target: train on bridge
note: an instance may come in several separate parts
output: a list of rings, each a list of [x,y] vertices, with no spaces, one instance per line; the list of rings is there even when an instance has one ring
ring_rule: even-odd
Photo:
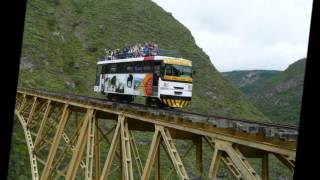
[[[156,56],[151,56],[117,59],[102,59],[97,62],[96,79],[94,87],[94,91],[106,94],[108,99],[114,101],[122,101],[131,102],[133,101],[136,96],[145,97],[145,104],[149,106],[160,107],[169,107],[180,108],[191,104],[192,92],[192,75],[194,72],[192,69],[192,62],[189,60],[181,58],[166,56],[154,55]]]

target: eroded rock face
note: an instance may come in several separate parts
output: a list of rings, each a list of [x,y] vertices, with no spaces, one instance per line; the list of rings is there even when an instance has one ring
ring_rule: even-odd
[[[288,81],[284,83],[280,84],[279,84],[275,87],[275,91],[278,93],[280,93],[288,90],[295,87],[302,86],[303,86],[303,80],[302,78],[300,79],[291,79]]]
[[[258,77],[256,72],[251,72],[246,75],[246,76],[242,78],[242,82],[241,82],[239,87],[241,88],[242,87],[250,85],[257,81],[259,78],[260,77]]]
[[[77,62],[76,64],[74,64],[73,68],[77,70],[81,69],[80,68],[80,66]]]
[[[72,81],[66,81],[65,84],[66,87],[69,88],[76,88],[76,83]]]
[[[35,67],[35,66],[32,60],[26,57],[21,57],[20,60],[20,67],[22,70],[26,70],[33,71]]]

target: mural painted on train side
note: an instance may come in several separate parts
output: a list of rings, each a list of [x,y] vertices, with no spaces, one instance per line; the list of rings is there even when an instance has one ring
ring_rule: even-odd
[[[104,74],[104,77],[105,81],[104,86],[105,84],[105,89],[104,91],[108,93],[112,92],[119,93],[134,95],[145,96],[152,96],[152,92],[153,74],[151,73],[147,73],[145,74]]]

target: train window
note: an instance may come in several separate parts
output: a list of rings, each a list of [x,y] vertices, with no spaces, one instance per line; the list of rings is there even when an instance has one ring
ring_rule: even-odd
[[[152,67],[151,64],[144,64],[143,69],[144,72],[151,72],[152,71]]]
[[[133,68],[134,64],[131,62],[127,63],[125,63],[126,74],[127,73],[133,73],[134,72]]]
[[[98,86],[100,81],[100,75],[102,72],[102,68],[105,67],[101,65],[97,65],[96,74],[95,85]]]
[[[155,64],[154,67],[154,73],[156,76],[160,76],[160,65]]]
[[[117,71],[117,64],[111,64],[110,69],[110,73],[116,73]]]
[[[165,66],[165,75],[173,75],[172,72],[172,67],[170,66]]]
[[[101,74],[106,74],[107,72],[107,65],[102,65]]]
[[[135,68],[135,72],[137,73],[141,73],[142,71],[142,66],[136,65]]]
[[[126,67],[126,70],[128,73],[133,72],[133,67],[129,65],[129,66]]]
[[[126,70],[125,65],[124,63],[121,63],[117,64],[116,74],[117,73],[125,73]]]
[[[138,73],[142,73],[143,72],[142,63],[141,62],[137,62],[135,66],[135,72]]]

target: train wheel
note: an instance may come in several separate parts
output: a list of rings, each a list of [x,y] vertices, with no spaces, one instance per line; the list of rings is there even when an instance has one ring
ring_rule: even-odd
[[[128,95],[124,96],[123,95],[123,100],[129,103],[133,102],[134,100],[134,96]]]
[[[117,99],[115,95],[111,93],[108,93],[107,95],[107,99],[111,101],[117,101]]]
[[[155,98],[153,98],[147,97],[146,100],[146,105],[152,107],[161,107],[161,103],[159,99]]]

